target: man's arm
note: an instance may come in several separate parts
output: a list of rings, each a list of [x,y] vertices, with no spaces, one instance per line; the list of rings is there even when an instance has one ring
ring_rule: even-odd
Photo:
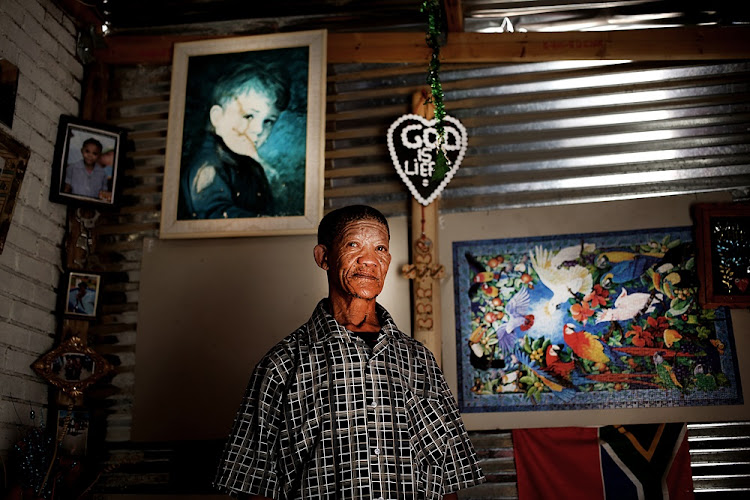
[[[273,500],[266,497],[256,496],[258,495],[249,496],[245,494],[241,494],[237,496],[239,500]],[[457,500],[457,494],[455,493],[444,495],[443,500]]]

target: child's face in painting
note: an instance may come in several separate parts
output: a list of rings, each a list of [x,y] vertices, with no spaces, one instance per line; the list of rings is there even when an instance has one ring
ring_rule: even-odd
[[[252,157],[257,159],[257,150],[266,140],[279,116],[280,112],[275,105],[275,101],[266,94],[255,90],[251,90],[241,95],[235,97],[222,106],[214,105],[210,111],[210,119],[217,133],[223,140],[227,147],[235,153]]]
[[[95,165],[100,156],[101,152],[100,148],[94,144],[88,143],[83,146],[81,150],[82,155],[85,166],[91,168]]]

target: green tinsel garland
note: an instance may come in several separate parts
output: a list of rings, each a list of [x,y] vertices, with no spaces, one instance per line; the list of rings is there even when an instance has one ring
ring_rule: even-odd
[[[435,169],[432,179],[437,180],[442,179],[450,169],[448,160],[441,147],[444,139],[444,124],[443,120],[446,114],[443,98],[442,86],[440,80],[440,50],[443,43],[444,24],[441,0],[424,0],[420,11],[428,14],[426,40],[427,44],[433,51],[429,64],[427,80],[431,89],[431,97],[429,101],[434,104],[435,112],[436,130],[438,134],[438,147]]]

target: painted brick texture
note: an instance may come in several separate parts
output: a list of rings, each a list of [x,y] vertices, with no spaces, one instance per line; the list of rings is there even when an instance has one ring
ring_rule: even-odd
[[[5,456],[19,438],[24,425],[44,423],[47,415],[47,384],[31,370],[29,365],[52,347],[58,322],[55,313],[58,283],[62,270],[62,246],[66,211],[64,206],[52,203],[48,200],[57,126],[61,114],[78,115],[83,68],[75,55],[76,32],[73,22],[52,0],[3,0],[0,4],[0,55],[19,68],[19,81],[12,129],[1,123],[3,129],[31,149],[31,158],[16,204],[4,251],[0,256],[0,455]]]

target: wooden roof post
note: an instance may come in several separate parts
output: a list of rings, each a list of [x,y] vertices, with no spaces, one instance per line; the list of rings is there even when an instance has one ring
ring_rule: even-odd
[[[437,280],[444,275],[444,268],[439,263],[437,247],[438,227],[438,198],[426,207],[412,197],[411,204],[411,213],[412,225],[411,234],[413,247],[412,256],[412,263],[404,266],[402,271],[406,277],[413,280],[413,336],[431,350],[439,365],[442,365],[442,346],[440,312],[440,288]],[[412,107],[414,114],[418,114],[429,120],[434,117],[434,106],[428,102],[429,90],[415,92],[412,99]]]

